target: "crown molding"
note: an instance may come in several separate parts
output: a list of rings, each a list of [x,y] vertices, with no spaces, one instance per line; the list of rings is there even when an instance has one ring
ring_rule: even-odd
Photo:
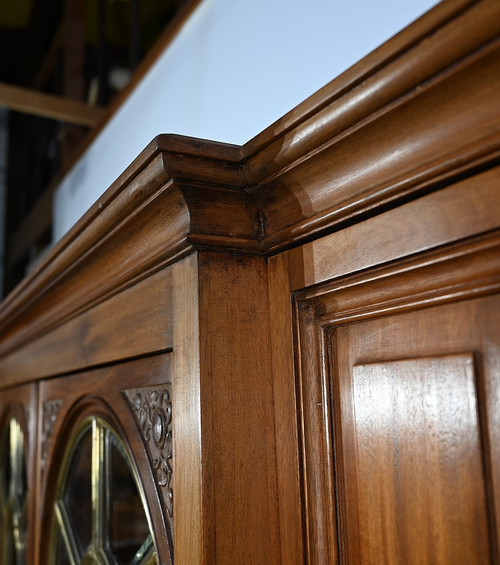
[[[497,0],[469,1],[445,1],[242,147],[172,135],[158,135],[40,264],[5,300],[0,308],[0,355],[4,355],[125,289],[196,249],[214,249],[253,254],[272,254],[362,220],[497,164],[500,156],[500,5]]]

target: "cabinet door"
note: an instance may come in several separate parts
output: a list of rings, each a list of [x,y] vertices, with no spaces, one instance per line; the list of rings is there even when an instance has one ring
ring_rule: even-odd
[[[299,294],[297,350],[303,433],[303,478],[308,556],[311,563],[395,564],[484,564],[498,561],[498,515],[500,505],[500,297],[497,293],[499,253],[483,241],[469,256],[463,251],[425,257],[407,263],[356,276]]]
[[[24,385],[0,391],[0,562],[15,565],[22,565],[33,562],[34,505],[36,497],[28,497],[28,492],[33,492],[35,483],[36,463],[34,454],[36,439],[36,385]]]
[[[458,564],[491,563],[495,508],[493,494],[498,486],[498,468],[490,465],[490,461],[498,461],[498,403],[496,398],[499,384],[500,351],[498,347],[500,299],[495,297],[383,318],[338,328],[330,334],[330,359],[329,382],[332,392],[337,434],[343,449],[337,469],[343,492],[340,515],[344,530],[348,563]]]
[[[41,490],[43,498],[39,536],[42,563],[75,564],[91,562],[148,564],[172,562],[171,532],[172,522],[172,411],[170,358],[168,354],[124,363],[42,382],[40,394],[40,411],[42,415],[41,470]]]

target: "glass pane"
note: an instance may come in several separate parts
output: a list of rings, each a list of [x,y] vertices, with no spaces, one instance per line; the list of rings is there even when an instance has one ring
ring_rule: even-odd
[[[20,461],[19,461],[21,466],[19,478],[19,482],[17,486],[17,493],[24,501],[27,496],[27,485],[28,483],[27,479],[27,475],[26,462],[24,456],[24,445],[20,444],[17,448],[21,451],[19,455]],[[24,442],[24,438],[22,437],[22,443]]]
[[[2,431],[0,438],[0,562],[12,565],[21,565],[25,563],[26,536],[27,525],[26,468],[24,449],[24,437],[21,426],[13,417]]]
[[[110,454],[111,460],[111,466],[110,529],[110,540],[111,548],[120,563],[132,563],[135,556],[149,536],[149,527],[135,479],[124,457],[118,442],[112,438]]]
[[[4,500],[8,499],[9,493],[10,477],[11,473],[10,466],[10,439],[9,426],[3,432],[0,438],[0,486]]]
[[[64,541],[59,529],[58,528],[56,547],[57,545],[55,560],[54,562],[58,565],[72,565],[68,555]]]
[[[83,435],[76,447],[68,472],[68,476],[65,489],[64,500],[65,505],[72,524],[71,529],[74,533],[81,551],[85,550],[90,543],[92,538],[92,496],[91,483],[92,461],[92,439],[91,430],[89,427]]]
[[[82,565],[101,563],[135,565],[148,565],[157,563],[156,554],[145,509],[130,459],[125,447],[109,424],[100,418],[92,417],[82,423],[63,460],[59,482],[59,491],[54,504],[54,518],[50,562],[55,565],[70,563]]]

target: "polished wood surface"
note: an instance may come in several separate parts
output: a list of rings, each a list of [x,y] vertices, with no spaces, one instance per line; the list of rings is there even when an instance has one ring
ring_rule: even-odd
[[[274,125],[243,147],[173,136],[159,136],[141,154],[68,234],[58,243],[39,268],[6,299],[0,312],[3,353],[33,338],[31,331],[48,329],[52,317],[77,314],[79,308],[104,300],[115,288],[133,284],[140,273],[158,269],[198,246],[217,248],[224,247],[249,253],[266,253],[289,247],[347,224],[357,223],[401,202],[411,200],[492,166],[498,158],[500,124],[497,105],[499,10],[496,0],[445,2]],[[62,295],[72,296],[71,305],[61,300]]]
[[[220,563],[346,564],[351,563],[499,563],[500,509],[499,334],[500,245],[499,186],[500,112],[498,107],[500,8],[495,0],[446,0],[243,147],[168,135],[157,137],[0,307],[0,407],[15,401],[30,413],[29,443],[39,456],[32,462],[33,500],[31,563],[47,563],[44,521],[50,518],[58,459],[78,418],[97,411],[122,431],[133,454],[151,513],[155,538],[162,561],[190,565]]]
[[[244,257],[204,252],[190,256],[174,265],[174,382],[175,398],[174,443],[175,452],[184,454],[176,463],[175,493],[174,499],[176,559],[183,563],[210,563],[279,562],[279,519],[277,503],[274,415],[270,349],[265,328],[269,323],[267,300],[261,301],[267,290],[267,271],[264,259],[257,257]]]
[[[84,368],[143,355],[169,350],[173,347],[172,324],[172,272],[168,269],[157,273],[88,310],[84,310],[75,317],[52,328],[34,341],[27,344],[21,350],[17,349],[5,355],[3,360],[2,381],[5,385],[12,383],[18,383],[35,378],[70,372]],[[126,328],[128,331],[116,331],[116,328]]]
[[[206,458],[203,466],[204,480],[210,488],[207,501],[209,511],[207,529],[211,534],[206,563],[278,562],[280,553],[278,498],[276,479],[276,457],[271,356],[269,340],[269,305],[267,297],[267,271],[265,259],[260,257],[235,257],[227,254],[201,253],[199,265],[200,305],[200,373],[202,400],[202,433],[207,439],[201,443]]]
[[[493,531],[495,498],[491,497],[491,477],[498,477],[498,466],[482,468],[489,449],[489,429],[481,429],[480,417],[489,409],[481,398],[487,382],[498,381],[498,376],[475,366],[474,356],[493,356],[485,364],[498,364],[498,355],[488,351],[487,344],[499,331],[491,312],[498,312],[498,297],[383,319],[337,329],[335,337],[333,375],[340,414],[336,425],[341,428],[343,451],[343,467],[339,474],[344,481],[345,537],[349,562],[378,563],[382,559],[387,563],[491,563],[498,558],[498,547],[494,546],[497,532]]]
[[[499,53],[500,9],[497,1],[476,3],[445,2],[401,34],[400,40],[407,39],[404,45],[395,40],[331,83],[307,103],[285,117],[243,148],[248,158],[243,166],[250,184],[257,186],[266,220],[266,231],[262,240],[266,248],[280,248],[346,222],[354,222],[384,205],[440,187],[468,170],[498,158],[498,138],[499,126],[497,98]],[[434,19],[445,16],[439,24]],[[451,17],[448,9],[456,11]]]
[[[209,563],[206,552],[213,542],[210,530],[204,525],[209,523],[211,515],[207,513],[206,499],[210,492],[210,485],[203,480],[203,470],[205,462],[202,429],[202,393],[200,383],[199,303],[198,263],[197,255],[193,254],[173,265],[174,298],[173,325],[175,349],[174,356],[173,385],[175,392],[175,415],[173,425],[173,435],[174,453],[183,453],[183,456],[175,459],[175,481],[174,512],[175,517],[174,542],[177,563]]]
[[[276,441],[276,452],[279,512],[281,516],[286,516],[286,520],[280,519],[281,563],[295,563],[304,553],[304,540],[296,534],[301,528],[302,517],[301,498],[301,473],[299,431],[296,409],[297,403],[295,381],[289,377],[294,374],[293,337],[293,313],[290,292],[290,273],[288,256],[278,255],[269,259],[269,287],[270,335],[274,405],[274,414]]]
[[[346,493],[346,529],[349,559],[358,563],[378,563],[383,559],[385,563],[489,563],[488,519],[483,481],[479,423],[474,382],[476,378],[472,354],[459,354],[451,356],[431,357],[356,365],[352,366],[352,382],[341,385],[352,390],[339,392],[347,406],[349,395],[355,417],[350,419],[348,409],[343,412],[342,425],[345,431],[344,458]]]
[[[467,237],[478,235],[498,227],[498,210],[500,206],[500,195],[498,189],[500,178],[500,168],[494,168],[452,185],[440,191],[381,214],[377,216],[294,249],[289,253],[292,266],[292,288],[296,290],[369,267],[390,262]],[[336,259],[332,262],[332,249]]]
[[[497,525],[499,460],[495,444],[498,426],[496,404],[498,385],[498,291],[500,287],[500,258],[497,230],[389,265],[335,280],[299,293],[296,308],[298,322],[296,348],[299,361],[300,410],[304,443],[303,456],[308,548],[310,562],[414,563],[495,562],[499,558]]]

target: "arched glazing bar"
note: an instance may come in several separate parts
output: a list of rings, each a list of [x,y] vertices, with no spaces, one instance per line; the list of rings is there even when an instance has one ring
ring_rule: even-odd
[[[157,563],[157,555],[152,537],[148,513],[133,464],[125,446],[117,434],[107,422],[99,417],[90,417],[83,422],[70,443],[62,464],[54,507],[54,516],[51,561],[54,565],[88,565],[92,564],[107,565],[125,564],[136,565],[151,565]]]

